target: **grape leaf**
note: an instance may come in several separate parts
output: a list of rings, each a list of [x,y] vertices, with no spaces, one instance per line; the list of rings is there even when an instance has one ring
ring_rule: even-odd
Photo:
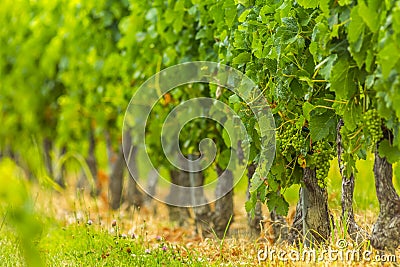
[[[336,116],[334,112],[330,110],[320,115],[313,115],[314,112],[311,113],[309,123],[309,127],[312,141],[315,142],[323,139],[328,137],[328,136],[332,137],[335,133],[336,125]]]
[[[379,147],[378,151],[380,156],[382,157],[386,157],[387,161],[393,164],[397,162],[400,160],[400,151],[398,148],[391,145],[388,140],[385,139],[379,143]]]
[[[229,163],[229,161],[231,157],[231,149],[227,148],[229,149],[224,149],[220,154],[218,158],[218,164],[222,169],[226,169]]]
[[[362,0],[358,2],[359,10],[359,14],[372,32],[374,33],[378,31],[379,27],[379,16],[375,9],[371,6],[367,6],[363,0]]]
[[[329,0],[321,0],[318,2],[320,2],[319,4],[320,8],[326,17],[328,17],[330,12],[329,5]]]
[[[378,56],[378,61],[380,64],[382,68],[382,73],[384,78],[387,78],[394,67],[397,63],[400,58],[400,50],[398,46],[396,41],[390,39],[386,41],[386,42],[383,49],[379,51]]]
[[[238,95],[234,94],[233,95],[229,97],[229,103],[232,104],[240,103],[241,100],[240,99]]]
[[[362,107],[359,105],[351,104],[353,105],[349,105],[343,108],[343,115],[342,115],[345,126],[351,131],[353,131],[357,126],[361,118]]]
[[[251,9],[248,9],[246,10],[239,16],[238,21],[241,23],[245,22],[248,15],[251,11]]]
[[[275,192],[271,192],[266,195],[267,201],[267,205],[270,212],[274,210],[280,215],[285,216],[287,215],[289,207],[289,205],[288,203],[280,193]]]
[[[348,38],[350,45],[354,47],[355,48],[354,46],[360,39],[362,40],[364,32],[365,24],[362,19],[358,12],[359,8],[357,6],[352,9],[350,16],[351,20],[348,27]],[[360,47],[357,49],[353,49],[357,52],[359,52]]]
[[[232,27],[235,21],[237,12],[236,6],[234,1],[232,0],[226,0],[228,1],[224,1],[223,8],[225,11],[225,22],[228,28]]]
[[[299,27],[295,18],[289,17],[284,17],[286,18],[282,18],[282,26],[278,27],[276,31],[276,37],[279,42],[283,44],[287,44],[292,43],[294,42],[297,36],[299,31]]]
[[[247,45],[246,35],[245,32],[237,30],[234,33],[234,37],[233,46],[237,49],[247,49],[248,46]]]
[[[314,8],[318,7],[319,1],[320,0],[298,0],[297,2],[302,6],[305,8]]]
[[[251,54],[248,52],[243,52],[241,53],[237,56],[234,58],[233,59],[233,64],[243,64],[249,62],[251,59]]]
[[[325,65],[320,69],[320,73],[325,80],[329,80],[330,78],[331,73],[333,65],[337,59],[337,54],[334,54],[329,56],[316,66],[315,69],[317,69],[323,65]]]
[[[251,186],[249,190],[250,193],[255,192],[256,192],[261,185],[264,181],[260,176],[258,172],[256,171],[251,179],[250,184],[251,182]]]
[[[228,148],[231,147],[231,141],[228,131],[224,128],[222,133],[222,137],[225,144]]]
[[[315,106],[308,102],[305,102],[303,105],[302,110],[303,108],[303,115],[309,122],[310,118],[310,113],[313,109],[314,111]]]
[[[354,80],[354,76],[355,76],[353,68],[351,68],[350,63],[350,59],[346,56],[339,56],[339,60],[333,65],[331,73],[331,85],[330,89],[336,93],[336,99],[346,99],[350,96],[355,93],[356,89],[356,84]]]
[[[340,0],[338,1],[339,5],[343,6],[348,5],[350,5],[352,2],[352,0]]]
[[[400,190],[400,164],[398,163],[394,165],[394,177],[395,185],[397,188],[397,190]]]

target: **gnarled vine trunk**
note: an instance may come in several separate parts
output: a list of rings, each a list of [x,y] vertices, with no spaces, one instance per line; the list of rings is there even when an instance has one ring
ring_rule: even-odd
[[[195,216],[196,231],[204,236],[209,236],[212,234],[211,227],[211,223],[212,223],[210,219],[212,215],[211,209],[209,203],[204,205],[198,206],[193,208]],[[190,185],[194,187],[199,187],[203,185],[205,178],[203,172],[192,173],[193,184]],[[196,189],[194,197],[195,201],[202,203],[206,203],[208,202],[204,194],[203,190],[197,191]]]
[[[171,186],[171,190],[168,196],[167,200],[175,203],[179,202],[186,203],[193,203],[193,210],[195,219],[196,231],[204,235],[210,235],[211,231],[211,210],[209,204],[199,206],[195,203],[207,203],[207,200],[202,190],[193,191],[191,194],[187,194],[187,192]],[[174,170],[170,172],[171,174],[171,181],[175,184],[187,187],[200,187],[204,185],[205,178],[202,172],[189,172],[181,170]],[[169,215],[171,220],[178,221],[180,225],[184,225],[190,214],[188,208],[182,207],[177,207],[169,205]],[[188,155],[188,160],[192,160],[196,157],[193,155]],[[199,166],[192,166],[194,170]],[[185,165],[186,169],[190,169],[189,166]]]
[[[53,164],[51,156],[51,152],[53,149],[53,144],[52,140],[48,137],[45,137],[43,141],[44,159],[45,166],[47,171],[48,175],[53,178],[54,177]]]
[[[295,219],[289,233],[289,242],[298,244],[298,243],[303,241],[304,245],[309,246],[307,245],[323,243],[328,240],[331,230],[331,222],[328,207],[328,202],[327,191],[318,185],[316,177],[316,169],[304,168],[303,177],[304,186],[300,190],[300,198],[296,208]]]
[[[181,207],[170,205],[166,205],[168,206],[169,218],[171,221],[176,222],[181,226],[185,225],[190,217],[189,209],[186,207]],[[189,174],[181,170],[175,169],[170,171],[171,183],[182,186],[186,187],[190,187],[189,178]],[[167,197],[167,202],[172,203],[178,203],[182,200],[182,203],[187,203],[189,196],[185,194],[183,190],[179,190],[179,188],[175,187],[171,187],[169,194]]]
[[[115,161],[112,163],[112,167],[109,182],[109,203],[112,209],[116,210],[120,207],[122,200],[123,177],[123,175],[125,167],[124,155],[123,154],[122,149],[120,149],[119,153],[117,153]]]
[[[354,174],[351,173],[350,177],[346,177],[344,170],[345,166],[342,160],[342,156],[344,149],[342,141],[342,137],[340,131],[341,127],[345,125],[342,119],[340,119],[337,128],[337,147],[338,163],[340,172],[342,179],[342,190],[341,203],[342,209],[341,218],[342,222],[346,225],[347,232],[353,241],[359,244],[369,238],[368,233],[357,224],[355,220],[353,209],[354,178]]]
[[[60,168],[56,174],[55,180],[57,184],[64,188],[66,187],[65,176],[66,178],[66,168],[65,161],[60,167]],[[63,157],[67,152],[67,150],[65,146],[63,146],[61,150],[60,157]]]
[[[159,175],[157,170],[153,169],[147,174],[147,180],[146,191],[147,193],[144,197],[144,203],[149,204],[151,204],[153,197],[156,193],[156,189],[158,182]]]
[[[95,155],[96,147],[96,142],[94,130],[95,129],[91,128],[89,134],[89,148],[88,155],[86,159],[86,162],[90,171],[93,180],[90,182],[91,186],[91,195],[93,196],[97,196],[100,191],[96,186],[97,180],[98,180],[97,176],[98,170],[97,160]]]
[[[77,185],[78,188],[89,188],[90,192],[93,197],[98,196],[100,189],[96,187],[97,179],[97,174],[98,170],[96,156],[95,157],[96,143],[95,136],[93,127],[92,129],[91,127],[89,134],[89,145],[88,154],[85,160],[85,161],[90,172],[91,177],[87,177],[85,173],[81,175]]]
[[[387,250],[393,252],[400,244],[400,198],[393,185],[393,173],[392,164],[389,163],[386,158],[382,158],[378,153],[379,143],[375,152],[374,171],[376,192],[379,203],[380,211],[378,218],[373,227],[370,240],[373,247],[380,250]],[[390,140],[394,137],[392,135],[386,128],[384,132],[385,139]]]
[[[230,225],[233,221],[233,173],[229,170],[223,170],[218,164],[216,167],[218,178],[216,190],[215,194],[217,199],[215,203],[215,210],[213,218],[213,226],[215,234],[220,238],[223,238],[225,233],[229,229]]]
[[[112,168],[110,177],[109,186],[110,198],[109,196],[110,206],[114,209],[118,209],[123,201],[123,195],[122,197],[124,182],[124,171],[127,170],[129,178],[126,189],[126,194],[125,199],[129,207],[133,206],[136,207],[140,207],[143,202],[143,193],[139,190],[135,179],[133,179],[132,175],[138,180],[137,163],[137,148],[134,146],[132,146],[132,141],[130,135],[126,134],[126,138],[123,143],[119,146],[119,150],[116,156],[115,163],[112,159],[114,156],[111,147],[111,143],[108,138],[108,152]],[[129,164],[129,168],[128,170],[127,164]]]
[[[129,205],[129,206],[140,207],[141,207],[144,201],[143,193],[139,190],[138,185],[135,179],[139,179],[139,175],[137,167],[137,148],[135,147],[131,147],[127,149],[129,149],[130,153],[129,153],[127,161],[129,166],[129,169],[127,169],[128,173],[128,178],[126,192],[126,200]]]

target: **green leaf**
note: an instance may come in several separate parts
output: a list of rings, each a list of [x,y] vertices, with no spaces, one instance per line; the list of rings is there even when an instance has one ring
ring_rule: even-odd
[[[179,14],[175,19],[173,23],[173,28],[175,33],[180,33],[182,31],[183,23],[183,14]]]
[[[395,187],[398,187],[395,189],[400,190],[400,164],[398,163],[394,165],[394,178],[393,178],[395,183]]]
[[[352,0],[339,0],[338,2],[340,6],[344,6],[349,5],[352,3]]]
[[[254,199],[250,198],[249,200],[245,202],[245,209],[247,213],[251,213],[253,211],[254,214],[254,209],[256,205],[256,202],[252,201]]]
[[[305,8],[314,8],[318,7],[319,1],[320,0],[297,0],[298,4],[299,4]]]
[[[328,17],[330,12],[329,4],[329,0],[320,0],[319,3],[320,1],[319,5],[321,10],[325,16],[326,17]]]
[[[366,57],[365,62],[365,67],[367,71],[367,72],[371,72],[372,68],[376,67],[375,66],[375,54],[373,50],[369,49],[368,48]]]
[[[262,45],[261,39],[258,32],[254,32],[253,35],[252,47],[252,52],[256,58],[262,58],[263,56],[263,43]]]
[[[224,24],[223,22],[224,20],[224,9],[223,9],[221,4],[220,3],[216,3],[218,4],[212,5],[209,9],[209,13],[212,18],[217,25]]]
[[[305,102],[303,105],[302,110],[303,108],[303,115],[309,122],[310,118],[310,113],[313,109],[314,111],[315,106],[308,102]]]
[[[224,149],[220,154],[218,158],[218,164],[222,169],[226,169],[230,160],[231,154],[231,149],[227,148],[229,149]]]
[[[343,115],[342,115],[345,126],[345,127],[351,131],[352,131],[355,129],[356,129],[358,123],[360,122],[361,118],[362,109],[361,105],[357,105],[354,104],[350,105],[345,105],[347,106],[342,108],[343,112]]]
[[[238,95],[234,94],[233,95],[229,97],[229,103],[232,104],[240,103],[241,100],[240,99]]]
[[[224,1],[223,9],[225,10],[225,22],[227,26],[227,27],[231,28],[236,20],[237,10],[235,3],[233,0],[228,0]]]
[[[234,33],[234,37],[233,46],[237,49],[247,49],[248,46],[247,45],[246,33],[242,31],[236,30]]]
[[[271,175],[269,175],[267,179],[268,184],[268,188],[273,191],[277,191],[279,189],[279,185],[275,179],[275,177]]]
[[[400,50],[398,45],[396,41],[392,40],[392,38],[388,40],[387,40],[382,50],[379,51],[378,55],[378,59],[377,59],[382,68],[382,73],[384,78],[387,78],[394,67],[397,63],[400,58]]]
[[[267,15],[275,12],[276,8],[275,5],[271,5],[267,3],[266,2],[260,10],[259,14],[261,17],[263,22],[266,22],[268,17]]]
[[[387,120],[389,120],[392,114],[390,113],[392,112],[391,109],[392,107],[388,105],[386,99],[393,98],[386,92],[378,91],[377,96],[377,101],[376,99],[377,104],[377,108],[379,116]],[[398,103],[399,100],[391,99],[397,102],[394,103]],[[395,105],[395,110],[396,110],[398,105]],[[397,141],[395,137],[393,141]],[[376,87],[379,88],[379,86]]]
[[[330,78],[331,73],[333,65],[337,59],[337,54],[334,54],[329,56],[319,63],[315,68],[316,69],[321,68],[319,73],[320,73],[325,80],[329,80]],[[323,67],[320,66],[324,65],[323,66]]]
[[[335,135],[336,123],[336,116],[334,112],[330,110],[329,111],[322,113],[324,114],[317,115],[313,115],[313,111],[310,117],[309,124],[310,133],[312,141],[315,142],[323,139],[328,137],[330,135]]]
[[[387,139],[385,139],[379,143],[379,147],[378,151],[380,156],[382,157],[386,157],[389,163],[393,164],[400,161],[400,150],[396,147],[392,146]]]
[[[356,84],[354,78],[354,71],[350,65],[350,61],[349,57],[345,56],[339,56],[339,59],[336,64],[332,67],[331,76],[331,84],[330,89],[336,93],[336,99],[347,99],[356,92]]]
[[[250,198],[247,202],[246,200],[245,206],[246,212],[250,213],[252,218],[254,217],[255,205],[256,207],[257,199],[257,192],[253,192],[250,194]]]
[[[231,140],[229,134],[225,128],[224,128],[222,133],[222,137],[225,144],[229,149],[231,146]]]
[[[359,10],[358,6],[357,6],[352,9],[350,16],[351,21],[350,22],[348,28],[348,38],[350,45],[354,46],[360,39],[362,40],[364,32],[365,24],[359,14]],[[359,52],[359,48],[354,51]]]
[[[359,14],[372,32],[374,33],[378,31],[379,27],[379,15],[374,8],[375,7],[369,6],[367,6],[363,0],[360,0],[358,3],[359,10]]]
[[[251,9],[249,9],[245,10],[239,17],[238,20],[240,23],[244,23],[242,22],[246,21],[247,16],[251,11]]]
[[[248,52],[243,52],[241,53],[237,56],[234,58],[233,59],[232,63],[235,64],[244,64],[250,61],[251,59],[251,54]]]
[[[392,28],[396,34],[399,34],[400,32],[400,6],[398,4],[393,8],[392,13],[392,21],[393,25]]]
[[[251,184],[249,191],[251,193],[256,192],[261,185],[262,185],[264,181],[261,177],[257,171],[256,171],[252,177],[250,182]]]
[[[282,26],[278,27],[276,31],[276,37],[282,44],[286,44],[293,43],[296,39],[299,31],[299,27],[295,18],[291,17],[284,17],[286,18],[282,18]]]
[[[285,216],[287,215],[289,207],[289,205],[288,203],[281,194],[275,192],[271,192],[267,194],[267,205],[270,212],[274,210],[280,215]]]

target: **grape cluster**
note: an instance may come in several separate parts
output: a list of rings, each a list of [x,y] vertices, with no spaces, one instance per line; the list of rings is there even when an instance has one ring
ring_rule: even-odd
[[[285,157],[286,156],[292,153],[291,148],[293,148],[294,149],[296,153],[301,153],[305,143],[305,139],[300,130],[296,129],[295,125],[290,123],[289,123],[287,127],[278,135],[278,139],[280,140],[280,144],[282,153]]]
[[[318,184],[321,188],[325,188],[326,186],[326,178],[328,174],[330,166],[330,160],[334,158],[334,153],[333,149],[329,143],[320,141],[313,144],[313,154],[314,162],[316,166],[316,176],[318,183]]]
[[[368,134],[371,138],[372,143],[374,144],[380,140],[383,136],[383,134],[381,126],[381,120],[376,109],[370,109],[364,114],[363,118],[364,122],[367,127],[366,130]]]

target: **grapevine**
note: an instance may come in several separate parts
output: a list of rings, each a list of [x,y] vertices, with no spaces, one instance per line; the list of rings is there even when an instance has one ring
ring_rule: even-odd
[[[301,179],[285,179],[302,177],[302,168],[311,167],[316,168],[318,183],[324,187],[336,135],[335,130],[339,117],[343,120],[342,134],[344,150],[342,156],[346,177],[356,172],[356,161],[365,157],[383,137],[382,128],[392,131],[395,136],[378,151],[396,163],[400,147],[398,91],[400,67],[399,25],[400,17],[399,1],[328,1],[267,1],[204,1],[155,0],[157,1],[88,1],[80,3],[56,1],[52,4],[37,2],[24,2],[15,7],[13,1],[6,1],[0,13],[0,20],[7,25],[0,33],[0,42],[4,48],[0,51],[1,100],[0,117],[5,126],[0,131],[0,153],[7,150],[26,155],[26,143],[13,140],[16,135],[21,140],[36,140],[39,146],[44,138],[53,139],[56,151],[65,146],[68,150],[87,155],[87,136],[93,130],[97,139],[104,143],[103,131],[110,135],[114,150],[118,148],[124,108],[139,85],[156,72],[174,64],[197,60],[208,60],[230,65],[244,72],[261,88],[272,108],[277,121],[295,118],[298,123],[287,121],[280,128],[277,138],[280,154],[271,169],[273,183],[289,187]],[[241,104],[232,98],[228,90],[206,85],[202,90],[186,90],[194,93],[184,94],[185,90],[177,89],[171,96],[174,102],[155,108],[161,114],[186,99],[202,96],[212,97],[228,103],[236,110],[240,110]],[[239,111],[240,115],[249,132],[248,142],[252,142],[250,163],[257,162],[260,153],[259,134],[251,113]],[[156,134],[163,120],[153,117],[147,137],[160,166],[164,163]],[[189,153],[203,133],[199,129],[208,129],[210,124],[200,124],[182,135],[182,147]],[[206,133],[221,144],[221,152],[227,147],[217,128]],[[305,133],[301,128],[302,122],[307,122],[310,133]],[[309,147],[310,139],[314,142],[310,152]]]

